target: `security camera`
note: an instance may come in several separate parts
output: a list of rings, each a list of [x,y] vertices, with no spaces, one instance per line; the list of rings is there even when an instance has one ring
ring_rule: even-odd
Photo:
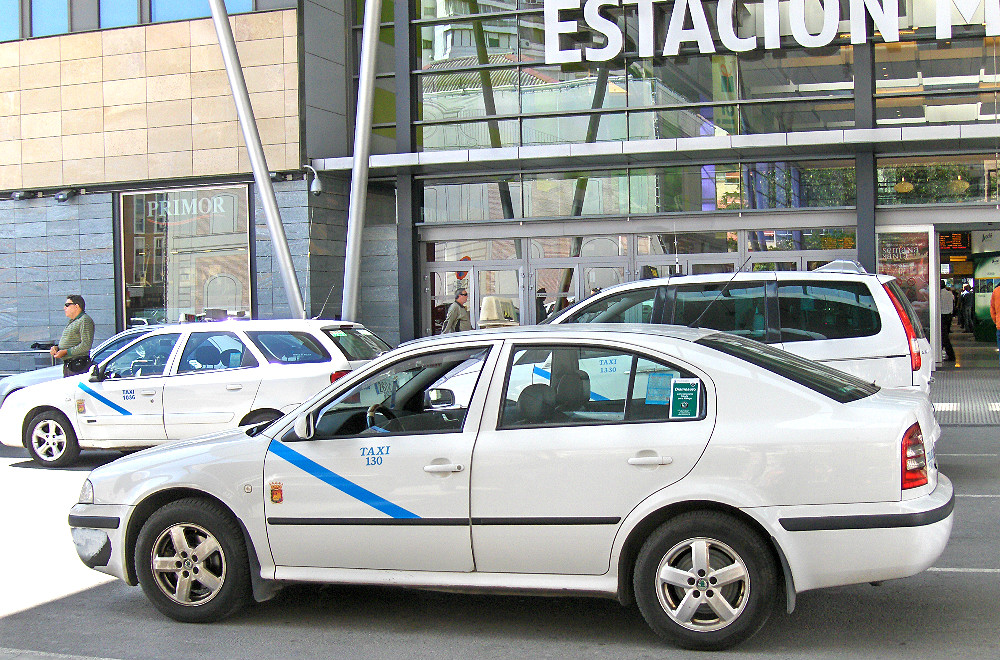
[[[317,172],[311,165],[303,165],[303,169],[310,171],[313,175],[313,179],[310,185],[310,193],[318,197],[323,192],[322,185]]]
[[[66,202],[77,194],[77,191],[72,189],[68,189],[57,192],[54,196],[55,200],[60,203]]]
[[[35,193],[27,191],[21,190],[11,192],[10,199],[17,201],[24,200],[35,196]]]

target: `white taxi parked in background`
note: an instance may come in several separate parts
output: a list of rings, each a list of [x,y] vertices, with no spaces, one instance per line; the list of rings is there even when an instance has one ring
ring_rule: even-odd
[[[918,391],[890,390],[757,342],[714,331],[663,326],[594,325],[538,327],[451,334],[412,342],[376,359],[265,429],[255,428],[160,447],[119,459],[91,473],[68,520],[83,563],[141,587],[158,610],[183,622],[213,621],[230,615],[254,599],[265,600],[284,582],[360,583],[476,591],[527,591],[599,595],[636,603],[653,630],[683,647],[725,649],[757,632],[782,599],[791,611],[797,591],[910,576],[932,565],[950,536],[954,498],[951,482],[936,469],[933,446],[941,433],[927,397]]]
[[[162,326],[125,347],[86,374],[34,385],[9,394],[0,410],[0,440],[8,446],[25,446],[36,463],[56,467],[73,464],[81,449],[130,449],[273,420],[389,347],[361,325],[327,320],[274,320],[266,321],[232,321]]]

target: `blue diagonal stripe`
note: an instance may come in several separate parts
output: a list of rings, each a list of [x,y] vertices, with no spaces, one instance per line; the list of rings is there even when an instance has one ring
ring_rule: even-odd
[[[78,383],[78,387],[85,392],[123,415],[129,416],[133,414],[128,410],[116,404],[102,395],[98,393],[88,386],[84,385],[82,382]]]
[[[394,518],[401,519],[415,519],[421,517],[394,504],[335,473],[282,443],[276,440],[272,440],[269,446],[269,451],[315,477],[348,495]]]

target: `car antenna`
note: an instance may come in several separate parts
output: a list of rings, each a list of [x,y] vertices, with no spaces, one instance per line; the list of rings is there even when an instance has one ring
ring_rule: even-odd
[[[738,274],[739,274],[749,261],[752,255],[748,255],[747,259],[743,263],[740,268],[735,271],[732,276],[703,310],[695,320],[686,327],[694,328],[697,327],[702,318],[708,310],[727,290]]]

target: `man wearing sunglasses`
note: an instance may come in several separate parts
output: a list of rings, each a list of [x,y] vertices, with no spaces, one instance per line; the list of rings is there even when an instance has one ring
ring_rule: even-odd
[[[85,302],[82,296],[74,294],[68,296],[64,305],[64,312],[69,321],[61,336],[58,345],[50,348],[51,357],[63,360],[63,371],[64,377],[84,373],[90,368],[90,350],[93,342],[95,327],[94,321],[85,312]]]

